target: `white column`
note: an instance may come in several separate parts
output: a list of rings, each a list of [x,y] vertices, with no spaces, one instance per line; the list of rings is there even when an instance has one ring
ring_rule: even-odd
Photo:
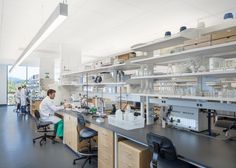
[[[7,78],[8,70],[7,65],[0,65],[0,75],[1,73],[0,78],[1,83],[0,92],[0,96],[1,94],[0,99],[0,105],[4,105],[7,104],[7,80],[8,82]]]

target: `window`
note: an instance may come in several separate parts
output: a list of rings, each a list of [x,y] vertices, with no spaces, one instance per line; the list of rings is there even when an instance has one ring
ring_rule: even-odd
[[[10,74],[9,71],[12,66],[8,66],[8,105],[14,105],[15,103],[14,95],[18,87],[23,85],[28,84],[29,81],[31,81],[31,79],[38,79],[39,77],[39,67],[21,66],[16,67]],[[31,84],[30,82],[31,86],[32,86],[32,81]],[[35,80],[34,82],[36,82]]]
[[[15,95],[16,90],[18,87],[23,85],[26,84],[26,68],[27,67],[23,66],[16,67],[10,74],[9,71],[12,66],[8,66],[8,104],[11,105],[15,104],[14,93]]]

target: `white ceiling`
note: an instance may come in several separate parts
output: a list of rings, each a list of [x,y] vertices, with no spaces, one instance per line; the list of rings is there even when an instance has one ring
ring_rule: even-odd
[[[167,29],[174,33],[178,31],[180,26],[185,25],[188,27],[195,27],[199,19],[205,21],[208,25],[221,20],[225,11],[236,11],[236,5],[235,0],[172,0],[168,1],[162,0],[68,0],[69,10],[69,15],[67,20],[41,45],[39,49],[30,56],[25,62],[25,64],[33,64],[38,62],[40,56],[47,57],[57,57],[59,54],[59,45],[70,44],[81,50],[82,54],[82,60],[87,61],[98,57],[110,55],[128,50],[132,45],[145,42],[162,36]],[[59,2],[58,0],[0,0],[0,63],[13,63],[40,28]]]

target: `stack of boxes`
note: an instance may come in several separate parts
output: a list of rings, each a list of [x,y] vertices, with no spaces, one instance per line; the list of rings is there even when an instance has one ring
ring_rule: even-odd
[[[236,41],[236,29],[230,29],[232,30],[227,30],[216,32],[211,34],[205,35],[193,40],[188,40],[184,42],[184,50],[187,50],[195,48],[206,47],[208,46],[220,44],[229,42]]]
[[[187,40],[184,42],[184,46],[183,50],[188,50],[196,48],[206,47],[211,45],[211,35],[206,35],[204,36],[200,36],[199,38],[191,40]]]
[[[236,41],[236,29],[232,29],[227,31],[223,31],[217,32],[212,34],[212,45],[220,44],[229,42]]]
[[[201,36],[195,39],[188,40],[184,41],[184,43],[183,45],[179,45],[166,48],[160,49],[160,55],[174,53],[189,50],[191,49],[205,47],[214,45],[221,44],[229,42],[236,41],[236,28],[233,29],[216,32],[214,33]]]

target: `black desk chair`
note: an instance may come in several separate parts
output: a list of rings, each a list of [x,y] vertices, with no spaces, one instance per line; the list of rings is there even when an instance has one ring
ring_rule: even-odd
[[[187,163],[177,159],[177,156],[175,148],[172,142],[168,138],[152,133],[148,133],[147,136],[147,140],[149,148],[153,154],[152,156],[152,160],[150,164],[150,168],[193,168],[196,166],[193,166]]]
[[[89,128],[85,127],[85,120],[82,114],[78,113],[77,118],[78,122],[77,131],[79,135],[79,140],[80,142],[84,140],[88,140],[88,146],[84,149],[82,149],[78,152],[79,156],[77,159],[74,159],[73,164],[76,164],[76,161],[79,160],[85,159],[84,164],[83,162],[82,168],[84,168],[87,162],[91,163],[91,159],[93,158],[97,158],[97,148],[95,149],[92,148],[92,138],[98,135],[97,131],[94,130]]]
[[[37,128],[37,132],[40,133],[44,133],[43,135],[33,139],[33,143],[35,143],[37,139],[40,139],[40,143],[39,141],[40,145],[42,145],[44,141],[45,144],[47,139],[53,140],[52,141],[54,144],[55,142],[54,140],[55,136],[56,135],[48,135],[47,133],[51,132],[55,132],[52,130],[48,130],[49,125],[54,124],[51,122],[46,122],[40,121],[40,115],[39,111],[36,110],[35,113],[35,120]]]
[[[219,127],[224,128],[223,131],[228,138],[229,136],[228,140],[235,141],[236,141],[236,136],[231,136],[229,135],[231,130],[236,130],[236,120],[235,116],[232,118],[233,117],[221,116],[216,117],[218,118],[215,124],[216,127]]]

